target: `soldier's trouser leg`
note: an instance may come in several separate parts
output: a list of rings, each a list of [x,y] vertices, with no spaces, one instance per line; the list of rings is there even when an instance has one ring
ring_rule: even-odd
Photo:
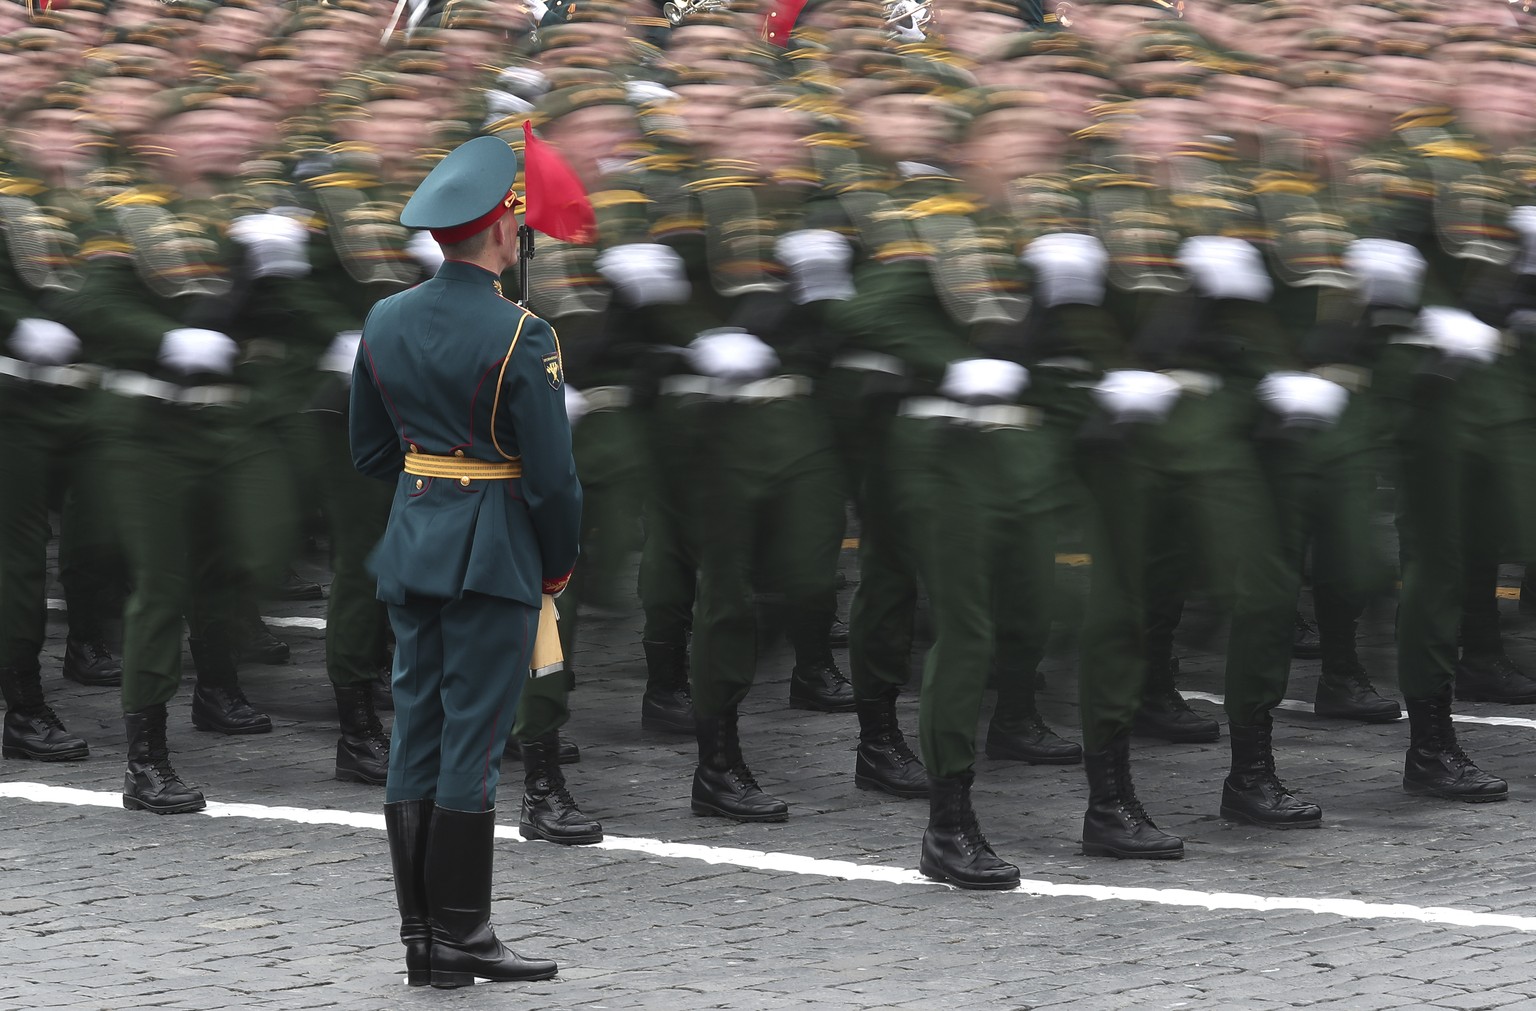
[[[1035,676],[1049,640],[1053,614],[1053,589],[1055,574],[1055,530],[1050,513],[1028,511],[1029,503],[1019,502],[1015,522],[1000,545],[996,562],[997,586],[993,596],[997,641],[996,658],[998,719],[1034,712]]]
[[[570,671],[560,670],[540,677],[527,679],[523,688],[512,729],[512,738],[521,743],[533,742],[559,730],[569,719],[569,695],[572,684]]]
[[[658,400],[649,419],[650,456],[654,472],[648,484],[645,511],[645,535],[639,575],[639,591],[645,614],[644,641],[685,644],[692,621],[697,582],[696,537],[689,524],[698,483],[712,478],[699,472],[693,454],[700,451],[703,433],[687,428],[696,411],[677,402],[681,398],[663,397]]]
[[[1144,631],[1147,558],[1147,502],[1153,477],[1141,460],[1142,450],[1138,439],[1109,437],[1081,443],[1075,463],[1092,505],[1086,520],[1093,565],[1080,651],[1079,680],[1085,751],[1094,752],[1107,748],[1117,737],[1129,733],[1141,699],[1146,673],[1146,655]]]
[[[54,410],[37,392],[8,382],[0,388],[0,438],[7,449],[0,461],[0,667],[36,671],[46,632],[45,590],[47,542],[51,533],[48,517],[48,488],[52,458],[59,444]]]
[[[388,606],[396,643],[393,689],[396,708],[392,733],[386,802],[435,798],[437,805],[461,811],[491,811],[495,806],[501,756],[526,677],[538,623],[538,610],[515,601],[470,593],[457,600],[418,599]]]
[[[631,597],[621,586],[629,569],[631,554],[639,545],[637,516],[642,505],[645,476],[643,440],[636,418],[630,410],[598,411],[583,418],[573,431],[573,449],[584,493],[580,567],[584,576],[579,601],[606,607],[628,607]]]
[[[1398,517],[1402,585],[1397,618],[1399,685],[1408,699],[1431,698],[1449,691],[1453,685],[1463,586],[1463,557],[1460,531],[1463,487],[1460,478],[1460,423],[1454,410],[1456,390],[1427,391],[1430,395],[1414,397],[1400,413],[1395,438]]]
[[[701,472],[692,520],[698,530],[699,578],[693,632],[692,684],[694,713],[701,720],[710,720],[732,710],[744,699],[754,681],[756,665],[756,622],[753,593],[758,536],[766,511],[776,506],[772,499],[774,468],[763,452],[759,436],[780,417],[776,404],[715,404],[693,407],[696,424],[707,426],[711,434],[706,469]]]
[[[58,553],[59,575],[68,609],[69,637],[98,642],[106,638],[108,624],[120,618],[128,580],[116,526],[109,513],[113,506],[103,464],[101,434],[98,427],[99,395],[81,394],[79,399],[72,400],[63,455],[61,517]]]
[[[213,458],[199,478],[194,494],[199,519],[192,532],[192,593],[186,615],[191,636],[222,644],[229,642],[243,607],[264,588],[275,585],[296,546],[298,525],[282,449],[277,443],[238,416],[216,426]],[[198,673],[201,681],[227,677],[233,683],[234,665],[219,665]]]
[[[1185,603],[1194,579],[1192,533],[1185,500],[1164,482],[1156,482],[1147,505],[1150,534],[1146,578],[1146,650],[1149,663],[1155,668],[1167,666],[1172,658],[1175,633],[1182,620]]]
[[[320,494],[328,522],[333,571],[326,611],[326,671],[331,684],[344,686],[372,682],[385,656],[386,609],[376,598],[376,580],[366,569],[366,559],[386,528],[393,495],[389,484],[359,475],[351,465],[347,429],[342,421],[322,418],[316,420],[317,438],[322,460]]]
[[[832,663],[829,634],[836,611],[836,576],[846,518],[844,491],[829,430],[818,406],[809,400],[794,400],[771,406],[778,417],[772,422],[775,444],[766,451],[779,461],[760,514],[756,570],[761,590],[782,594],[789,620],[787,631],[798,664]]]
[[[170,406],[127,400],[112,406],[111,438],[105,449],[111,471],[116,506],[131,578],[131,591],[124,609],[122,703],[125,712],[132,713],[169,702],[176,692],[181,676],[181,637],[190,584],[189,551],[194,527],[206,523],[206,512],[195,503],[194,489],[218,464],[216,452],[210,452],[203,411],[178,412]]]
[[[914,464],[891,449],[891,416],[883,414],[870,419],[868,461],[859,490],[858,506],[860,522],[859,579],[849,611],[849,658],[850,678],[857,698],[868,701],[882,697],[890,688],[905,686],[910,674],[917,593],[917,578],[913,544],[898,503],[898,487],[922,478],[912,473]]]
[[[1506,525],[1496,506],[1488,502],[1499,481],[1493,463],[1480,454],[1467,453],[1461,464],[1462,480],[1467,493],[1464,499],[1460,532],[1463,551],[1462,609],[1459,640],[1462,650],[1467,654],[1496,655],[1502,653],[1497,592],[1500,554],[1505,542]]]

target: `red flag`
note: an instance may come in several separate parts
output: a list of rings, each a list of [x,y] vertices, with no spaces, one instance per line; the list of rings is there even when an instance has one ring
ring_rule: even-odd
[[[584,243],[591,242],[595,233],[595,215],[586,191],[574,172],[554,148],[534,137],[530,122],[524,121],[524,168],[526,199],[525,221],[533,229],[562,241]]]
[[[787,47],[790,35],[802,10],[806,6],[807,0],[771,0],[771,8],[764,16],[760,30],[760,39],[783,48]]]

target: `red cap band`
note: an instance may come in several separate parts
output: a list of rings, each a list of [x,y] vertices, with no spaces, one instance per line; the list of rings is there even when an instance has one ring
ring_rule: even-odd
[[[444,245],[461,242],[483,231],[499,220],[520,203],[520,199],[513,189],[509,189],[505,198],[486,214],[469,222],[448,228],[438,229],[431,229],[430,233],[437,242]]]

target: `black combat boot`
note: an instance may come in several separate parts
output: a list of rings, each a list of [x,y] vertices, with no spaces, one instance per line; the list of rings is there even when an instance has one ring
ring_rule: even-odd
[[[0,740],[0,757],[43,761],[61,761],[84,760],[90,755],[87,743],[67,730],[59,718],[44,700],[39,670],[23,671],[14,668],[0,668],[0,693],[4,697],[6,708]]]
[[[232,652],[237,663],[268,665],[283,665],[289,662],[291,654],[289,645],[274,635],[254,611],[240,622],[233,635]]]
[[[580,753],[579,746],[574,742],[559,736],[557,730],[557,760],[560,765],[578,764],[580,760]],[[522,746],[510,731],[504,749],[503,755],[506,759],[519,762],[523,762]]]
[[[928,777],[921,763],[906,743],[898,721],[896,711],[897,689],[889,688],[878,699],[857,701],[860,737],[856,755],[855,782],[860,789],[883,791],[898,797],[925,797],[929,795]]]
[[[454,988],[472,985],[477,977],[491,981],[534,981],[552,978],[558,970],[554,961],[525,958],[502,945],[490,926],[495,812],[459,812],[434,806],[426,847],[425,880],[430,929],[430,984],[438,988]]]
[[[695,729],[691,698],[687,643],[642,641],[647,669],[647,680],[641,706],[641,725],[644,730],[691,735]]]
[[[1171,657],[1160,662],[1154,661],[1149,664],[1141,705],[1134,717],[1133,731],[1136,735],[1156,738],[1175,743],[1205,743],[1217,741],[1220,736],[1220,724],[1214,719],[1203,717],[1194,712],[1176,689],[1176,679],[1179,669],[1178,657]]]
[[[790,708],[828,712],[846,712],[856,710],[856,700],[850,681],[837,665],[828,642],[830,625],[835,616],[831,611],[801,610],[792,614],[787,630],[796,656],[790,683]]]
[[[1320,806],[1299,800],[1285,787],[1276,774],[1272,742],[1272,716],[1266,712],[1250,725],[1230,724],[1229,729],[1232,756],[1230,772],[1223,785],[1220,813],[1223,818],[1275,829],[1320,827],[1322,815]]]
[[[525,839],[536,838],[564,845],[592,844],[602,841],[603,831],[600,822],[585,815],[571,796],[556,756],[558,745],[557,733],[551,732],[541,739],[523,743],[521,749],[524,767],[525,792],[522,800],[519,827]]]
[[[254,709],[244,695],[237,680],[232,652],[220,638],[209,637],[189,637],[188,642],[197,676],[192,705],[192,722],[197,729],[232,735],[266,733],[272,730],[270,717]]]
[[[925,876],[966,889],[1003,890],[1016,888],[1021,880],[1018,868],[997,856],[983,835],[971,803],[970,794],[974,773],[969,770],[956,777],[930,777],[930,818],[922,840],[919,869]]]
[[[1536,684],[1501,651],[1494,653],[1479,653],[1465,652],[1455,668],[1455,698],[1461,701],[1512,704],[1536,704]]]
[[[1411,738],[1405,761],[1403,784],[1406,792],[1476,803],[1506,800],[1508,783],[1481,770],[1458,746],[1452,721],[1450,690],[1438,695],[1420,699],[1406,698]]]
[[[387,779],[389,763],[389,742],[374,707],[371,682],[333,686],[341,735],[337,745],[335,779],[383,786]]]
[[[1292,654],[1293,658],[1308,660],[1319,659],[1322,655],[1322,647],[1317,626],[1312,623],[1301,611],[1296,610]]]
[[[124,781],[123,806],[130,810],[143,810],[158,814],[188,813],[203,810],[206,805],[203,793],[186,785],[170,764],[166,730],[166,708],[164,703],[124,715],[128,749],[127,765]]]
[[[1037,671],[1008,667],[997,672],[997,704],[988,726],[985,753],[990,758],[1004,760],[1021,760],[1031,764],[1068,765],[1082,761],[1082,747],[1076,743],[1061,738],[1043,720],[1036,705]]]
[[[1136,797],[1130,771],[1128,737],[1116,737],[1104,750],[1085,752],[1084,763],[1090,789],[1089,804],[1083,823],[1082,850],[1086,856],[1106,856],[1124,859],[1180,859],[1183,855],[1183,841],[1158,829]]]
[[[788,807],[784,802],[763,792],[745,762],[740,747],[737,730],[737,712],[733,708],[712,719],[696,719],[696,729],[699,757],[692,788],[691,809],[695,815],[724,817],[744,822],[776,822],[787,820]]]
[[[413,986],[427,986],[430,982],[431,933],[426,892],[425,871],[428,835],[434,804],[431,799],[385,803],[384,810],[398,908],[401,922],[400,937],[406,949],[407,984]]]
[[[392,669],[387,663],[378,672],[375,678],[370,682],[374,705],[376,711],[394,711],[394,704],[392,690]]]
[[[271,599],[285,601],[318,601],[324,599],[324,589],[320,584],[303,578],[291,568],[286,571],[273,593]]]
[[[62,671],[64,678],[85,686],[96,687],[117,687],[121,685],[122,670],[121,663],[107,644],[98,637],[71,637],[67,639]]]
[[[1331,650],[1325,650],[1322,673],[1317,685],[1314,708],[1317,715],[1370,723],[1392,722],[1401,718],[1402,712],[1397,702],[1379,694],[1356,656],[1352,641],[1346,655],[1330,656]]]

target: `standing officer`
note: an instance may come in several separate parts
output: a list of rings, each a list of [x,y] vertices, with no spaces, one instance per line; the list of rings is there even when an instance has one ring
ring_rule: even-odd
[[[470,985],[477,976],[497,981],[549,979],[556,963],[522,958],[502,945],[489,926],[498,762],[526,679],[544,595],[562,592],[576,560],[581,504],[565,410],[560,350],[551,327],[503,296],[498,275],[517,262],[516,155],[502,140],[484,136],[459,147],[433,170],[401,212],[401,224],[431,230],[447,258],[432,280],[378,302],[367,318],[354,372],[349,416],[353,463],[364,475],[397,482],[390,520],[371,563],[397,639],[393,687],[396,708],[385,809],[410,984],[448,988]]]

